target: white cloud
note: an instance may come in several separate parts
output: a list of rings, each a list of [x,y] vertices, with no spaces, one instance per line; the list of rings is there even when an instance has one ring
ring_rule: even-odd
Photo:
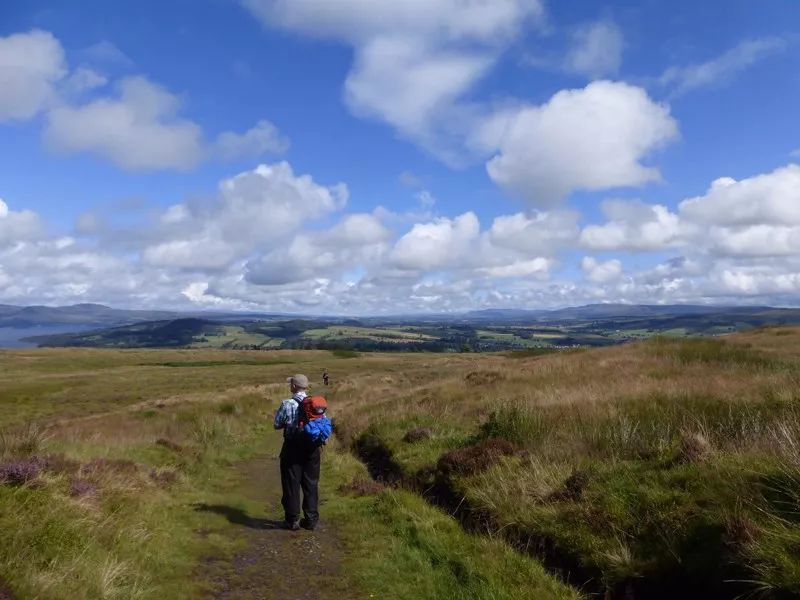
[[[481,268],[478,272],[484,272],[492,277],[503,278],[516,278],[523,277],[527,278],[531,277],[541,279],[546,279],[549,275],[550,261],[542,257],[538,257],[530,260],[519,260],[507,265]]]
[[[130,77],[122,80],[118,85],[119,95],[115,98],[102,98],[79,107],[61,106],[49,112],[45,136],[46,142],[53,150],[64,153],[89,152],[107,158],[123,168],[135,170],[148,170],[169,168],[186,169],[195,165],[203,156],[202,131],[197,124],[177,117],[180,100],[168,91],[143,77]]]
[[[677,136],[677,125],[666,106],[653,102],[642,89],[622,83],[596,81],[585,88],[558,92],[545,105],[525,107],[505,115],[505,129],[500,137],[500,152],[486,164],[489,175],[498,184],[536,205],[545,206],[553,204],[574,190],[595,190],[614,187],[639,185],[660,179],[658,169],[640,163],[648,154]],[[502,129],[494,122],[493,129]]]
[[[616,74],[620,68],[624,44],[622,32],[614,21],[602,20],[581,27],[573,33],[573,44],[564,62],[564,66],[567,70],[594,78]]]
[[[622,266],[620,261],[616,259],[612,259],[604,262],[599,262],[596,258],[587,256],[582,259],[581,266],[585,276],[589,281],[602,284],[616,281],[622,275]]]
[[[388,249],[391,233],[374,215],[354,214],[344,218],[330,230],[312,233],[300,233],[289,243],[248,264],[246,268],[246,277],[249,282],[259,285],[281,285],[314,279],[340,278],[346,270],[361,269],[378,265]]]
[[[269,154],[283,154],[289,149],[289,139],[282,135],[276,126],[268,120],[260,120],[253,128],[241,134],[233,132],[224,132],[217,137],[214,150],[216,154],[225,160],[236,160],[242,158],[250,158],[259,157]]]
[[[800,255],[800,166],[788,165],[769,173],[753,176],[739,181],[726,177],[715,179],[705,194],[683,200],[675,213],[662,205],[652,205],[637,201],[610,201],[603,203],[603,211],[608,220],[605,224],[589,224],[581,231],[580,242],[583,247],[594,250],[658,251],[673,248],[692,248],[695,252],[718,256],[745,257],[769,257]]]
[[[215,157],[225,160],[259,157],[267,153],[280,153],[288,148],[289,142],[270,121],[262,120],[245,133],[222,132],[214,144],[209,144],[205,141],[202,128],[198,124],[179,116],[181,101],[179,97],[142,76],[124,78],[117,83],[117,95],[113,97],[101,97],[82,105],[63,105],[55,108],[47,114],[47,125],[44,132],[45,143],[55,152],[64,153],[88,152],[109,160],[124,169],[141,171],[171,169],[185,170],[195,167],[200,161]],[[97,86],[103,82],[94,71],[71,81],[81,71],[76,71],[69,80],[73,86]]]
[[[424,47],[424,42],[413,38],[380,37],[368,43],[360,50],[354,68],[348,76],[345,85],[347,103],[356,114],[381,118],[411,137],[429,144],[431,121],[435,115],[450,107],[491,65],[491,57],[481,54],[432,49]]]
[[[278,27],[310,35],[336,39],[351,45],[355,50],[354,64],[345,82],[345,100],[355,113],[387,121],[404,136],[445,157],[453,157],[445,139],[453,127],[463,127],[457,103],[494,62],[504,46],[514,39],[526,23],[540,21],[545,11],[539,0],[409,0],[402,2],[378,2],[360,0],[245,0],[244,4],[266,27]]]
[[[393,249],[390,257],[392,264],[402,269],[417,270],[431,270],[451,266],[455,263],[463,264],[471,258],[469,248],[479,240],[480,226],[477,216],[470,211],[452,219],[442,218],[430,223],[415,224],[410,231],[400,238]]]
[[[6,202],[0,198],[0,248],[11,247],[18,243],[38,239],[44,235],[44,227],[38,215],[31,211],[27,210],[17,211],[11,210]]]
[[[307,175],[296,174],[287,162],[261,166],[223,181],[214,200],[178,203],[120,230],[106,208],[77,220],[75,238],[50,232],[37,214],[0,204],[0,301],[23,303],[103,302],[122,306],[191,307],[347,314],[402,313],[461,310],[488,307],[541,307],[592,302],[691,302],[796,304],[800,288],[800,226],[788,210],[797,203],[794,166],[736,181],[729,178],[716,179],[706,194],[688,199],[676,210],[637,201],[610,200],[603,205],[606,222],[577,228],[581,215],[568,210],[537,211],[498,216],[484,230],[474,212],[452,217],[425,217],[409,225],[376,211],[370,214],[344,212],[347,192],[343,185],[323,186]],[[583,276],[574,274],[574,250],[591,246],[591,250],[675,253],[651,267],[653,255],[641,254],[624,269],[619,256],[585,256],[579,262]],[[107,224],[94,219],[109,214]]]
[[[469,92],[496,63],[503,50],[518,37],[527,24],[542,24],[545,11],[540,0],[413,0],[402,2],[375,2],[364,0],[244,0],[244,4],[264,25],[342,41],[354,47],[354,62],[345,82],[345,101],[355,114],[382,120],[450,165],[461,165],[496,154],[488,166],[490,175],[498,184],[540,205],[551,204],[574,190],[636,185],[659,179],[658,170],[640,163],[649,152],[676,136],[677,128],[666,107],[652,102],[643,90],[620,83],[600,82],[583,90],[562,91],[540,107],[500,100],[501,108],[469,97]],[[575,33],[575,44],[564,65],[571,70],[594,76],[616,72],[619,66],[623,45],[622,34],[611,20],[589,24]]]
[[[800,166],[791,164],[769,173],[758,175],[738,181],[731,178],[721,178],[714,181],[705,195],[687,199],[680,203],[679,210],[681,219],[695,227],[697,239],[712,253],[736,256],[769,256],[796,255],[800,253]]]
[[[760,61],[785,49],[788,45],[786,41],[780,38],[772,37],[758,39],[746,40],[719,56],[706,62],[680,67],[674,66],[666,69],[659,79],[659,83],[672,89],[675,96],[698,89],[717,86],[726,83],[737,74]]]
[[[679,217],[663,205],[650,205],[637,200],[631,201],[618,200],[604,202],[602,206],[603,212],[609,221],[601,225],[588,225],[581,231],[580,242],[583,247],[593,250],[653,251],[667,248],[680,242],[681,226]]]
[[[36,30],[25,33],[19,33],[0,38],[0,121],[16,119],[21,120],[31,118],[50,105],[55,99],[55,84],[66,75],[67,71],[63,48],[58,40],[48,32]]]
[[[705,195],[684,200],[680,205],[680,213],[691,221],[728,225],[772,224],[779,225],[791,224],[800,225],[800,166],[791,164],[767,174],[763,174],[737,181],[731,178],[721,178],[714,181]]]
[[[423,209],[431,209],[436,203],[436,199],[429,190],[424,189],[415,194],[415,197],[419,205]]]
[[[534,212],[530,214],[520,213],[496,217],[488,233],[491,244],[499,248],[508,248],[528,255],[539,256],[551,256],[560,250],[573,244],[577,238],[579,230],[578,221],[580,214],[575,211],[558,210],[560,211]]]
[[[326,216],[343,208],[347,200],[347,188],[342,184],[329,187],[320,186],[308,175],[296,175],[288,163],[283,162],[272,165],[263,165],[220,182],[219,199],[207,207],[188,204],[170,206],[160,218],[160,228],[154,234],[157,238],[146,246],[142,254],[144,263],[157,266],[199,270],[217,270],[225,268],[255,252],[269,250],[287,241],[304,224]]]
[[[516,32],[522,19],[529,17],[540,17],[543,13],[542,4],[536,0],[407,0],[403,2],[376,2],[369,0],[244,0],[244,4],[268,27],[278,26],[308,34],[346,40],[356,43],[384,34],[401,33],[411,35],[438,36],[445,41],[474,40],[493,42],[496,36],[506,37]]]
[[[78,56],[85,61],[91,64],[97,64],[109,67],[122,68],[130,68],[134,64],[131,58],[129,57],[115,45],[108,40],[104,40],[91,45],[78,52]]]
[[[65,95],[70,96],[78,96],[92,90],[100,88],[104,86],[108,83],[107,77],[101,73],[91,68],[85,67],[79,67],[72,72],[63,82],[62,90]]]

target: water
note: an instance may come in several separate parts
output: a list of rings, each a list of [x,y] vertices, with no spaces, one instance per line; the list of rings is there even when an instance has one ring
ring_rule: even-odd
[[[0,348],[35,348],[37,344],[20,341],[20,338],[39,335],[46,335],[64,333],[74,333],[90,329],[91,327],[76,325],[52,325],[26,328],[4,327],[0,327]]]

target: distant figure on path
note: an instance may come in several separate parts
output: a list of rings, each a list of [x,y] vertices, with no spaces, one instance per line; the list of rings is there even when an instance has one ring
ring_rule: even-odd
[[[322,376],[325,387],[329,385],[329,374],[327,369],[325,369]]]
[[[280,456],[280,466],[282,489],[282,504],[284,511],[286,528],[296,531],[301,527],[311,530],[315,528],[319,517],[318,508],[318,484],[320,472],[321,445],[309,441],[303,433],[302,426],[302,405],[307,396],[309,384],[308,378],[301,373],[288,378],[292,397],[282,402],[275,415],[274,424],[276,430],[283,429],[283,444]],[[300,520],[300,496],[301,488],[304,518]]]

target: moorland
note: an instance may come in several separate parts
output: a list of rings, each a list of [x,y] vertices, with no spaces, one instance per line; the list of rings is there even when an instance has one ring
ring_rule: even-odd
[[[0,595],[16,598],[294,597],[275,580],[251,579],[251,570],[274,573],[275,549],[318,548],[317,562],[337,565],[319,576],[326,586],[355,598],[614,598],[735,597],[794,598],[800,590],[800,327],[764,327],[720,337],[656,337],[630,344],[536,352],[393,353],[317,350],[121,349],[72,348],[0,351]],[[285,375],[305,371],[330,400],[337,433],[323,455],[323,533],[290,538],[269,525],[280,515],[273,502],[276,484],[246,466],[277,453],[279,439],[271,429],[271,415],[285,391]],[[333,384],[324,391],[319,375],[328,368]]]

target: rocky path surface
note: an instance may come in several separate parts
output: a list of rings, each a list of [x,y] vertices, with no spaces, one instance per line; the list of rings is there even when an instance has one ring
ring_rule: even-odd
[[[241,479],[241,487],[237,487],[238,495],[264,508],[257,514],[251,514],[233,506],[200,504],[195,509],[220,514],[231,524],[226,534],[242,540],[245,546],[233,559],[207,558],[199,575],[208,582],[213,598],[220,600],[322,600],[330,596],[331,589],[346,593],[346,588],[341,580],[341,558],[343,549],[332,526],[324,520],[324,503],[321,502],[322,519],[314,532],[303,530],[293,532],[282,528],[281,490],[278,465],[278,450],[274,449],[270,455],[245,462],[237,467],[237,477]]]

